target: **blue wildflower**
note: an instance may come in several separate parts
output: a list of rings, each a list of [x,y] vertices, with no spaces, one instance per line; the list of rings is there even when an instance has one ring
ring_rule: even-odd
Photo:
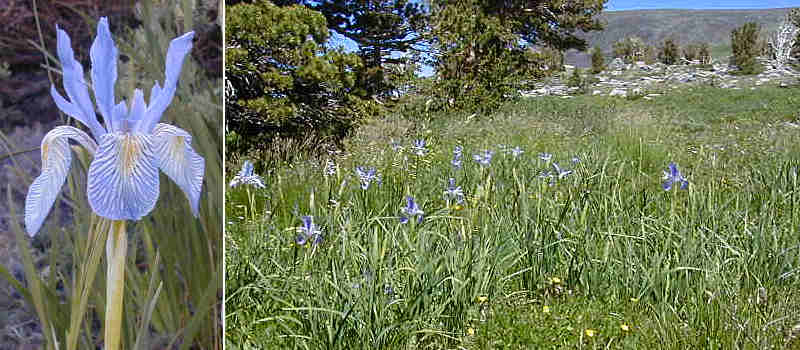
[[[336,166],[334,162],[329,159],[327,160],[326,161],[326,165],[323,173],[325,177],[335,175],[336,171]]]
[[[560,180],[573,173],[573,170],[569,170],[561,169],[557,163],[555,161],[551,164],[555,171],[554,177],[555,175],[559,181]]]
[[[356,172],[360,180],[362,190],[367,190],[372,182],[374,181],[380,184],[381,180],[379,175],[374,167],[367,168],[360,166],[356,167]]]
[[[179,128],[158,122],[173,99],[184,60],[191,49],[194,32],[189,32],[171,41],[165,59],[165,79],[162,86],[156,81],[151,90],[149,104],[145,102],[143,90],[135,89],[129,106],[125,101],[116,101],[114,91],[117,75],[118,52],[110,32],[107,18],[103,17],[98,23],[96,36],[90,50],[92,89],[95,97],[93,102],[89,94],[89,84],[85,81],[83,66],[75,59],[69,35],[57,26],[57,55],[62,67],[65,98],[52,85],[50,92],[58,108],[67,115],[85,125],[93,136],[73,126],[58,126],[46,134],[41,144],[42,172],[31,185],[26,198],[25,215],[26,232],[31,236],[37,233],[52,207],[67,177],[72,158],[70,140],[80,143],[93,157],[88,172],[87,190],[89,205],[98,216],[113,220],[139,220],[154,208],[159,195],[159,170],[165,173],[187,195],[193,216],[198,216],[200,195],[204,177],[205,161],[191,147],[191,135]],[[103,116],[104,125],[100,123],[96,111]]]
[[[549,153],[545,152],[543,152],[539,154],[539,158],[543,161],[548,162],[550,161],[553,155]]]
[[[391,143],[391,147],[393,151],[397,152],[403,149],[402,145],[400,143],[394,140],[392,140]]]
[[[457,146],[454,148],[453,155],[453,160],[452,158],[451,163],[455,169],[460,169],[462,165],[462,156],[463,156],[462,152],[463,150],[461,146]]]
[[[490,166],[490,165],[494,152],[493,152],[489,150],[485,150],[482,154],[474,154],[473,157],[474,161],[478,162],[481,166],[487,167]]]
[[[313,216],[302,216],[303,226],[300,227],[300,232],[295,240],[298,245],[305,245],[306,242],[311,241],[313,245],[317,245],[322,242],[323,237],[321,232],[313,222]]]
[[[413,197],[408,196],[406,197],[407,203],[406,207],[401,208],[400,222],[404,224],[408,222],[410,217],[417,216],[417,222],[421,223],[423,219],[424,213],[415,202]]]
[[[461,187],[455,185],[455,179],[450,177],[449,182],[449,186],[445,189],[445,194],[448,200],[455,199],[457,203],[462,203],[464,195]]]
[[[518,146],[516,146],[510,150],[511,153],[514,158],[518,158],[524,151]]]
[[[661,185],[666,191],[670,190],[675,183],[680,183],[680,189],[686,189],[688,185],[688,181],[679,171],[676,164],[672,161],[669,165],[669,170],[664,172],[663,180],[664,178],[665,182]]]
[[[418,156],[424,156],[428,151],[426,148],[426,143],[424,139],[418,139],[413,142],[413,147],[414,153]]]
[[[265,188],[266,186],[262,178],[258,175],[254,173],[254,166],[249,160],[245,160],[242,167],[240,171],[232,180],[229,185],[231,188],[236,187],[240,185],[250,185],[259,188]]]

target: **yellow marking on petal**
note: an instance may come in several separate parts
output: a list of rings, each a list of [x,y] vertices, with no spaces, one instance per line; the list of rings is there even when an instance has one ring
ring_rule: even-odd
[[[50,145],[49,140],[45,140],[42,144],[41,148],[42,154],[42,163],[43,167],[47,162],[47,159],[49,155],[49,151]]]
[[[173,161],[177,164],[184,164],[184,159],[185,151],[184,153],[185,137],[183,136],[176,136],[170,139],[173,141],[170,144],[170,152],[173,156]]]
[[[136,162],[140,155],[139,145],[136,141],[134,136],[127,134],[122,137],[120,144],[120,172],[125,177],[129,177],[133,173]]]

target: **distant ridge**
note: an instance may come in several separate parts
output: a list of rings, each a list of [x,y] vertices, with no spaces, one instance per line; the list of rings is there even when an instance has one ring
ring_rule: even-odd
[[[608,54],[611,52],[613,43],[628,36],[638,36],[651,45],[659,46],[663,41],[671,36],[676,39],[681,46],[694,42],[708,42],[713,48],[730,47],[730,35],[731,31],[747,22],[753,21],[762,24],[762,30],[771,32],[775,30],[790,8],[778,8],[776,9],[756,9],[752,10],[730,9],[698,10],[674,9],[606,11],[599,16],[606,24],[606,29],[599,32],[582,33],[579,35],[587,40],[589,47],[598,47]],[[568,52],[565,63],[585,67],[589,65],[586,53]]]

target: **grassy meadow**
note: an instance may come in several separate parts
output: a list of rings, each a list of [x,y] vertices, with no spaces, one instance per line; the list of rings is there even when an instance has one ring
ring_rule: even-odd
[[[347,151],[324,158],[309,158],[275,167],[253,160],[267,188],[237,187],[226,191],[226,247],[225,334],[227,349],[359,349],[363,348],[492,349],[574,348],[585,349],[755,349],[800,347],[800,189],[798,152],[800,95],[797,90],[765,86],[755,90],[728,90],[700,86],[683,88],[651,100],[590,96],[526,99],[513,102],[488,115],[425,113],[424,101],[408,102],[420,112],[407,117],[389,116],[366,124],[347,144]],[[662,177],[672,161],[689,182],[685,190],[677,183],[665,191]],[[355,170],[374,167],[379,176],[365,189]],[[304,216],[311,216],[320,235],[308,237],[302,230]],[[228,155],[229,181],[246,158]],[[452,179],[463,192],[463,201],[446,193]],[[452,165],[456,146],[463,147],[460,169]],[[424,215],[405,209],[411,196]],[[415,147],[415,140],[425,140],[425,148]]]

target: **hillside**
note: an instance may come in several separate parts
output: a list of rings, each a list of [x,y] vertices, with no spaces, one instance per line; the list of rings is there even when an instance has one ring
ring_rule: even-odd
[[[693,42],[709,42],[714,48],[715,53],[729,51],[731,30],[747,22],[753,21],[762,24],[764,31],[771,32],[776,28],[783,18],[788,9],[751,10],[648,10],[614,11],[605,12],[601,16],[606,25],[606,30],[582,34],[587,40],[590,47],[601,47],[605,52],[610,53],[613,43],[628,36],[638,36],[649,44],[657,46],[669,37],[675,38],[681,46]],[[568,52],[566,62],[575,65],[582,67],[588,66],[588,60],[585,53],[574,51]]]

